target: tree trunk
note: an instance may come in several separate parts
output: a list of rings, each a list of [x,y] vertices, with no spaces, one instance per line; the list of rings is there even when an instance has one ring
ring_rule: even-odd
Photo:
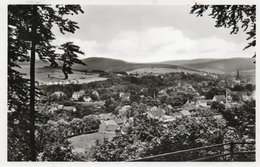
[[[63,70],[62,70],[64,74],[64,76],[65,78],[64,77],[65,80],[68,79],[68,74]]]
[[[62,70],[63,74],[64,72],[65,80],[68,79],[68,73],[66,67],[67,69],[67,67],[66,63],[63,63]]]
[[[31,52],[30,71],[30,115],[29,113],[30,121],[30,150],[31,148],[30,156],[30,160],[32,161],[36,161],[36,154],[35,135],[35,54],[36,42],[35,38],[36,30],[36,25],[35,20],[36,19],[32,20],[32,41]],[[35,17],[37,13],[37,6],[33,6],[33,13]]]
[[[65,77],[65,80],[68,79],[68,74],[66,73],[64,73]]]

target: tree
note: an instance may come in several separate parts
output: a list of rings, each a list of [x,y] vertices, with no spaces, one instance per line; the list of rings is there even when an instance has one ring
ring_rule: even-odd
[[[247,91],[252,92],[256,89],[255,88],[252,84],[247,84],[245,88]]]
[[[68,42],[66,43],[61,45],[60,49],[64,51],[65,52],[61,55],[60,60],[64,61],[63,62],[62,69],[63,74],[64,72],[65,78],[66,79],[68,79],[68,74],[73,74],[71,66],[75,63],[78,64],[86,65],[85,63],[78,59],[78,55],[76,53],[80,54],[84,54],[85,53],[81,51],[79,46],[73,44],[73,42]]]
[[[255,137],[255,132],[254,130],[250,130],[249,126],[255,126],[255,101],[253,100],[251,101],[246,101],[243,105],[236,107],[231,108],[226,110],[224,110],[221,112],[223,116],[226,120],[227,121],[227,125],[236,129],[239,133],[241,138],[245,135],[246,135],[249,137],[254,139]]]
[[[23,61],[30,61],[30,102],[29,124],[30,138],[30,160],[35,161],[36,159],[35,134],[35,111],[34,107],[35,101],[35,59],[36,53],[41,60],[47,59],[53,64],[55,64],[54,49],[50,42],[55,39],[53,34],[50,28],[55,24],[59,26],[61,33],[68,32],[73,33],[78,27],[76,22],[69,20],[71,19],[64,18],[65,15],[84,13],[79,5],[57,5],[53,7],[49,5],[8,5],[8,40],[8,63],[13,63],[9,66],[12,70],[16,66],[18,62]],[[19,75],[19,73],[9,70],[8,76],[13,75],[15,77]],[[20,48],[16,50],[13,50],[16,46]],[[22,87],[27,87],[24,83]],[[10,103],[15,102],[11,99]],[[28,54],[30,50],[30,58]],[[14,79],[9,81],[14,82]],[[13,92],[9,93],[13,95]],[[8,90],[12,91],[12,89]]]
[[[97,141],[96,145],[91,149],[92,156],[91,154],[92,159],[99,161],[123,161],[131,159],[135,159],[149,156],[172,152],[181,150],[222,143],[224,139],[224,132],[226,125],[224,121],[219,121],[211,117],[185,118],[177,120],[168,124],[167,127],[163,126],[162,122],[156,119],[152,119],[148,117],[144,114],[140,114],[134,118],[133,124],[126,130],[126,134],[119,134],[110,141],[106,140],[102,143]],[[186,154],[184,157],[188,160],[189,159],[195,159],[205,154],[210,155],[211,152],[215,153],[220,150],[212,150],[204,153],[199,151],[195,153],[190,154]],[[181,161],[179,156],[176,157],[172,156],[170,157],[166,157],[163,159],[158,159],[158,161],[163,161],[168,160],[175,161]]]
[[[211,106],[211,110],[212,109],[219,112],[223,112],[225,109],[225,105],[220,103],[216,101],[213,101]]]
[[[59,120],[58,122],[53,121],[49,121],[45,124],[41,126],[37,127],[36,140],[38,145],[38,149],[39,155],[38,153],[37,159],[41,161],[72,161],[74,160],[74,156],[72,152],[72,147],[67,139],[66,133],[68,133],[68,122],[63,120]]]
[[[245,46],[244,50],[251,47],[255,47],[256,43],[256,5],[200,5],[196,4],[194,5],[193,5],[190,13],[193,14],[197,14],[197,16],[204,16],[202,15],[206,13],[206,11],[211,10],[209,14],[212,18],[216,20],[216,22],[215,27],[220,28],[218,27],[230,28],[231,30],[230,34],[236,34],[240,31],[242,30],[249,36],[246,40],[250,41],[249,42],[247,46]],[[255,53],[253,57],[254,59],[256,54]]]

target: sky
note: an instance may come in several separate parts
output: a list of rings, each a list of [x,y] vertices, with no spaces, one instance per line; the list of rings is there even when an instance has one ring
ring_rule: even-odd
[[[79,58],[98,57],[102,57],[125,60],[131,62],[158,62],[170,60],[178,60],[202,58],[221,58],[244,57],[251,58],[254,52],[253,48],[243,51],[243,49],[247,44],[245,32],[241,32],[235,35],[230,35],[230,29],[218,28],[214,27],[215,23],[213,19],[206,15],[197,18],[195,14],[190,14],[191,5],[81,5],[85,13],[72,16],[69,18],[78,22],[80,28],[73,34],[62,35],[55,27],[54,30],[56,37],[54,44],[58,45],[66,42],[71,41],[80,46],[85,53],[85,55]]]

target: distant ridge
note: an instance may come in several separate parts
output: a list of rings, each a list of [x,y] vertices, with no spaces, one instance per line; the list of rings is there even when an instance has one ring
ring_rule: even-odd
[[[162,63],[169,64],[173,64],[183,66],[194,69],[204,71],[220,73],[224,73],[229,74],[235,72],[236,70],[245,71],[254,71],[255,69],[255,65],[252,58],[232,58],[228,59],[197,59],[191,60],[171,61],[167,61]]]
[[[207,59],[201,58],[203,59],[198,59],[184,60],[179,60],[165,61],[160,63],[165,64],[178,65],[182,65],[194,63],[204,63],[216,60],[218,59]]]
[[[75,65],[74,64],[73,69],[81,71],[88,70],[102,70],[108,72],[129,71],[142,68],[163,68],[180,69],[193,71],[197,71],[198,70],[194,70],[188,67],[184,67],[176,65],[167,64],[157,63],[132,63],[121,60],[115,59],[106,58],[96,57],[91,57],[89,58],[88,58],[81,60],[88,65],[86,66],[79,65]]]

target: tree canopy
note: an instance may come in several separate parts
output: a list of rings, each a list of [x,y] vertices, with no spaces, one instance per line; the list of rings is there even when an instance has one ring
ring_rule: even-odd
[[[240,31],[244,31],[248,36],[246,40],[248,40],[248,44],[244,48],[244,50],[251,47],[255,47],[256,43],[256,5],[204,5],[196,4],[194,5],[193,5],[190,13],[195,14],[200,17],[204,15],[204,14],[208,14],[211,17],[216,21],[215,27],[219,28],[220,27],[231,29],[230,34],[236,34]],[[206,12],[209,11],[208,13]]]
[[[51,45],[51,41],[55,39],[52,29],[53,25],[57,25],[61,33],[69,32],[73,34],[78,27],[77,23],[65,17],[67,15],[72,15],[82,13],[84,12],[79,5],[54,5],[56,6],[48,5],[9,5],[8,8],[8,109],[13,112],[8,114],[8,124],[11,126],[8,126],[8,140],[11,143],[18,141],[16,146],[9,144],[8,160],[36,160],[35,135],[35,115],[36,113],[34,107],[35,93],[35,54],[42,60],[48,60],[54,65],[56,59],[54,50],[55,46]],[[30,81],[21,74],[17,68],[21,68],[18,63],[31,60],[30,67]],[[28,130],[30,133],[30,141],[28,138]],[[18,132],[22,135],[12,135]],[[22,152],[17,157],[16,152]],[[17,124],[14,126],[14,122]]]

